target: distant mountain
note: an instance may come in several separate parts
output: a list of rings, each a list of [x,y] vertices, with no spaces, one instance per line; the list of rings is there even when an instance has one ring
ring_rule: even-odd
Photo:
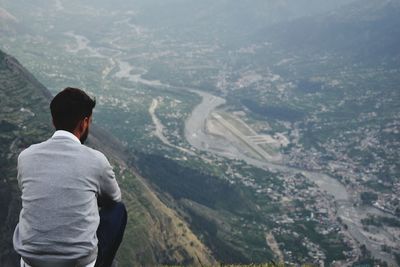
[[[26,27],[20,24],[20,21],[17,16],[8,10],[0,6],[0,34],[5,34],[3,35],[11,34],[13,35],[17,33],[26,33]]]
[[[111,161],[122,189],[124,201],[128,207],[129,219],[123,243],[118,255],[120,266],[128,266],[166,264],[199,264],[208,265],[215,264],[215,260],[209,251],[189,229],[187,223],[180,218],[176,213],[161,202],[143,178],[139,176],[129,163],[129,158],[120,144],[105,131],[94,125],[89,140],[89,145],[103,151]],[[40,142],[50,137],[53,131],[48,108],[52,96],[46,88],[42,85],[14,58],[0,51],[0,266],[18,266],[18,257],[13,250],[12,241],[12,235],[17,222],[21,204],[19,191],[16,178],[16,162],[18,154],[25,148],[34,143]]]
[[[206,0],[202,1],[188,0],[178,0],[166,1],[152,0],[142,1],[138,0],[131,2],[138,12],[135,16],[135,20],[145,25],[151,25],[152,28],[160,28],[167,34],[171,31],[179,32],[183,38],[210,38],[222,40],[226,40],[239,39],[251,32],[258,30],[264,26],[285,21],[289,21],[295,18],[312,15],[331,10],[345,4],[352,2],[353,0],[319,1],[321,0],[243,0],[239,1],[223,0]]]
[[[0,20],[14,21],[15,23],[17,20],[17,18],[15,17],[6,10],[0,7]]]
[[[1,6],[27,27],[32,26],[29,30],[23,30],[28,34],[32,34],[35,23],[29,14],[46,17],[50,24],[51,19],[60,15],[73,15],[81,9],[96,10],[110,10],[123,14],[131,13],[131,19],[133,23],[156,31],[158,36],[171,37],[186,40],[203,40],[208,42],[217,40],[224,44],[235,43],[260,30],[264,27],[279,23],[290,21],[294,19],[323,13],[355,1],[351,0],[322,1],[318,0],[242,0],[238,1],[224,0],[205,0],[201,1],[189,0],[172,0],[168,1],[152,0],[135,0],[131,1],[117,0],[112,2],[103,0],[95,1],[65,1],[39,0],[34,2],[26,0],[17,1],[3,0]],[[39,35],[44,34],[40,31]],[[84,24],[83,28],[88,26]]]
[[[254,35],[253,39],[260,41],[267,41],[278,46],[294,51],[308,51],[320,53],[330,52],[339,53],[344,56],[354,56],[358,58],[367,60],[380,57],[391,58],[400,56],[400,1],[396,0],[360,0],[322,15],[300,18],[294,21],[264,28],[263,30]]]

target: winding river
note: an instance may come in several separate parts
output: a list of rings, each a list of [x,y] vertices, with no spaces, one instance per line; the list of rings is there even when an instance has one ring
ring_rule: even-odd
[[[196,106],[187,120],[185,126],[185,138],[194,148],[228,158],[243,160],[251,165],[268,170],[290,173],[301,173],[316,184],[321,190],[331,195],[335,199],[337,210],[337,214],[348,226],[348,230],[351,236],[361,244],[364,244],[374,257],[385,261],[391,266],[397,266],[395,260],[388,254],[381,251],[380,244],[371,240],[362,230],[361,219],[367,213],[379,214],[384,216],[387,215],[377,209],[371,208],[367,209],[353,206],[351,197],[344,186],[335,179],[330,176],[323,173],[304,170],[266,161],[257,160],[246,155],[241,149],[234,146],[226,139],[208,134],[206,130],[206,123],[207,119],[213,111],[226,102],[223,98],[204,92],[188,88],[176,88],[182,90],[188,90],[202,97],[202,102]],[[86,37],[67,32],[67,36],[75,38],[77,45],[76,49],[69,48],[69,52],[75,53],[84,50],[89,51],[88,56],[106,58],[110,60],[112,68],[118,67],[119,71],[115,74],[116,78],[125,79],[135,83],[141,83],[156,87],[164,87],[173,88],[171,86],[164,84],[159,81],[151,81],[142,78],[142,75],[135,74],[131,73],[134,68],[131,64],[123,60],[120,51],[116,48],[117,53],[112,57],[102,53],[102,48],[95,48],[90,46],[90,42]],[[154,112],[158,102],[154,102],[148,111],[154,115],[153,120],[161,130],[157,134],[162,141],[169,143],[167,139],[164,140],[162,135],[162,126],[155,116]]]
[[[365,245],[374,257],[385,261],[391,266],[397,266],[396,262],[390,254],[381,251],[381,244],[373,241],[362,231],[361,219],[368,213],[385,216],[388,215],[374,208],[354,207],[351,197],[344,186],[334,178],[324,173],[304,170],[284,165],[255,159],[248,156],[241,150],[232,146],[227,140],[207,134],[206,127],[206,123],[207,119],[213,111],[226,102],[224,99],[201,91],[193,90],[189,90],[202,97],[202,102],[195,108],[186,122],[185,127],[185,137],[192,146],[199,150],[206,151],[229,158],[243,160],[249,164],[263,169],[294,174],[301,173],[311,181],[315,183],[320,189],[333,197],[335,201],[337,210],[337,216],[341,218],[347,225],[349,234],[358,242]]]

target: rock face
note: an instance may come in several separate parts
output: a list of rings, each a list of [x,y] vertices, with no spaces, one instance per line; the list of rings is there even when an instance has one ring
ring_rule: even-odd
[[[208,248],[204,246],[191,231],[185,221],[179,217],[175,211],[169,208],[161,201],[142,177],[137,174],[133,166],[129,164],[129,157],[117,140],[99,127],[93,125],[88,141],[88,145],[103,151],[112,163],[123,192],[123,198],[128,209],[129,219],[123,243],[118,255],[119,266],[128,266],[164,264],[191,264],[212,265],[216,263]],[[50,92],[42,85],[23,67],[13,58],[0,51],[0,266],[18,266],[18,257],[13,250],[12,241],[12,235],[17,222],[21,204],[20,195],[16,178],[16,167],[18,154],[25,148],[34,143],[40,142],[50,137],[53,131],[49,109],[49,102],[52,96]]]

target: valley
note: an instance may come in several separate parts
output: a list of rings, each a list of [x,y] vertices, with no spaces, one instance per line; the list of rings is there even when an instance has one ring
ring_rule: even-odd
[[[380,62],[368,62],[330,52],[311,52],[300,49],[294,51],[274,40],[254,40],[247,36],[244,41],[217,27],[207,36],[208,26],[201,21],[191,25],[181,24],[179,15],[174,19],[165,18],[165,25],[146,21],[143,11],[154,12],[149,6],[138,1],[128,4],[120,2],[112,8],[100,0],[98,9],[88,3],[45,0],[51,5],[35,7],[34,11],[22,11],[9,1],[0,2],[2,6],[26,28],[19,33],[8,32],[0,37],[1,49],[17,57],[53,94],[67,86],[80,87],[96,97],[98,104],[95,110],[94,123],[108,131],[119,141],[130,158],[130,162],[161,201],[164,209],[171,209],[210,250],[217,261],[227,263],[252,263],[281,262],[298,265],[303,264],[345,266],[386,263],[390,266],[398,266],[400,257],[399,196],[400,182],[399,147],[399,67],[395,58]],[[126,254],[138,245],[131,240],[123,247]],[[137,186],[126,188],[128,198],[137,198],[129,190],[139,191]],[[128,266],[131,261],[127,255],[123,255],[122,266]],[[198,37],[189,31],[200,29]],[[65,18],[67,14],[74,18],[74,23]],[[181,31],[173,27],[175,22],[182,27]],[[46,8],[51,10],[51,16],[46,16]],[[29,116],[29,110],[20,112]],[[283,22],[282,29],[288,26]]]

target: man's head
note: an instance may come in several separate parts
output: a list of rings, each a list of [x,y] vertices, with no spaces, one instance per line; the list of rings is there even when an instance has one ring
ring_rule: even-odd
[[[84,91],[76,88],[66,88],[55,96],[51,102],[50,107],[54,125],[57,130],[64,130],[72,133],[78,137],[83,145],[87,137],[93,109],[96,103],[94,99],[90,98]]]

